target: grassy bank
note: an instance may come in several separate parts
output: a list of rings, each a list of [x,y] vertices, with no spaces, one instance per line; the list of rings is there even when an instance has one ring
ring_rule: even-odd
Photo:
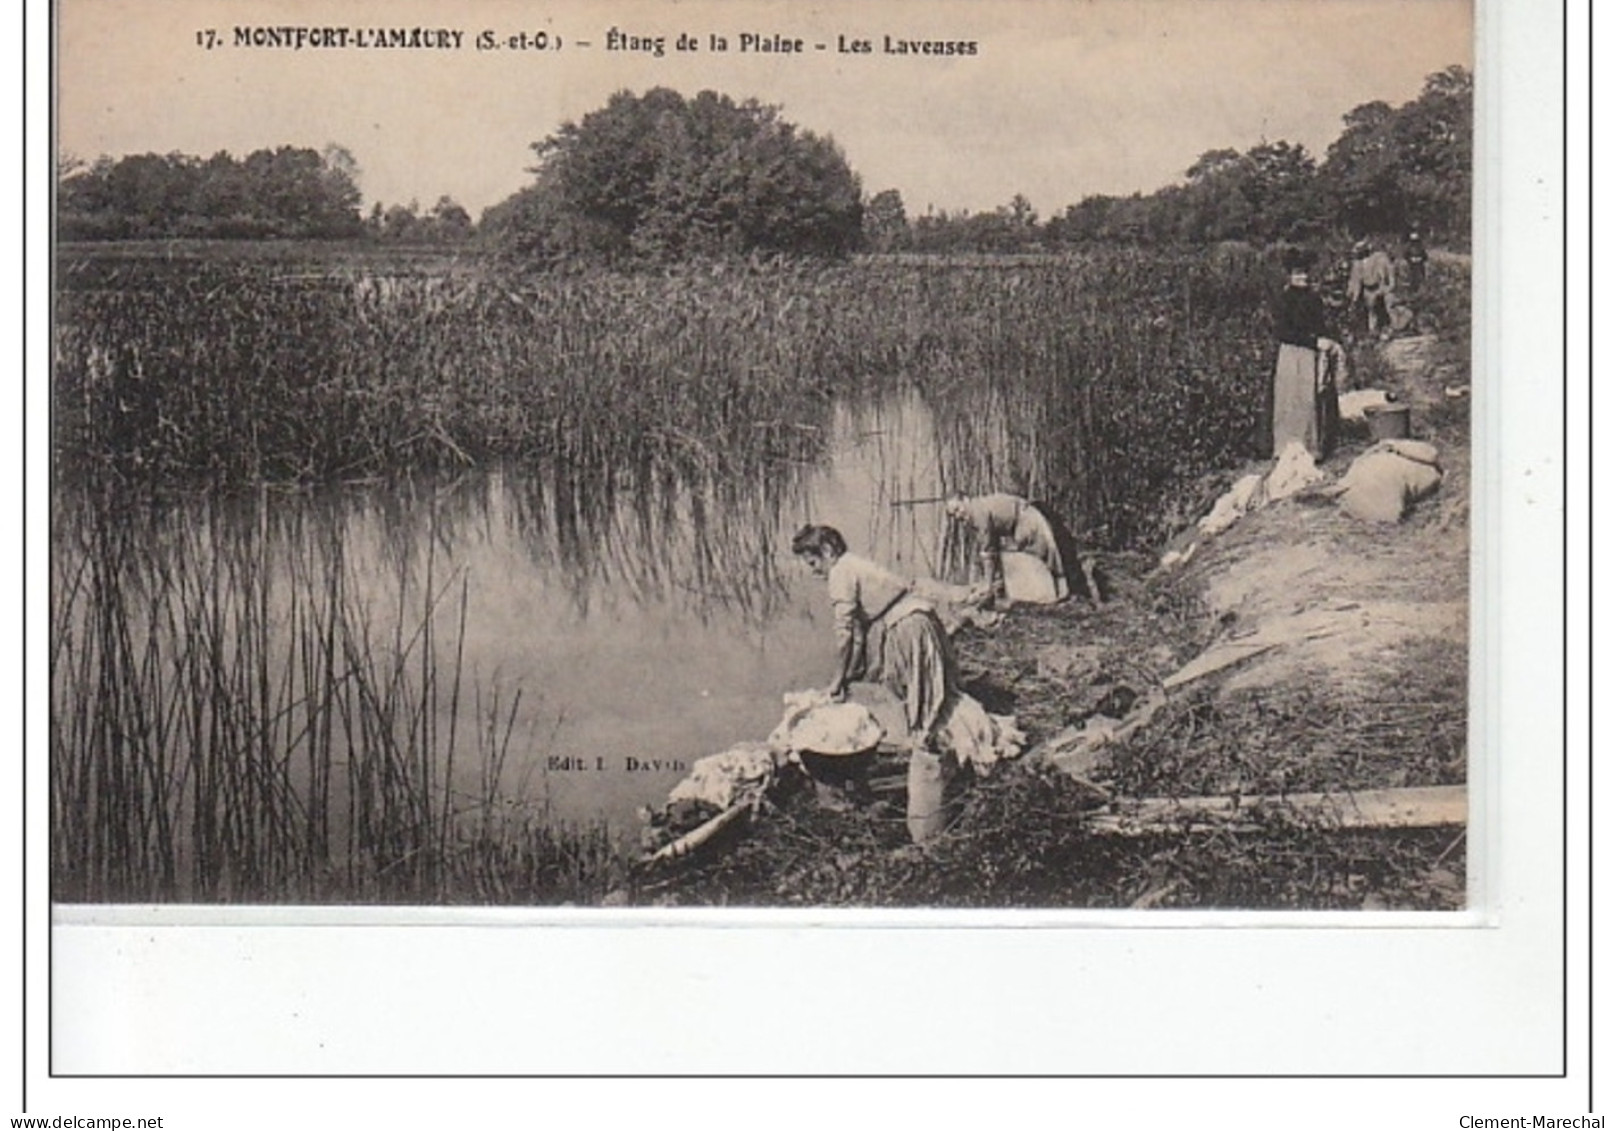
[[[1060,771],[1028,761],[963,790],[951,828],[923,853],[909,847],[900,792],[873,809],[849,814],[819,809],[810,791],[786,792],[775,811],[716,851],[640,880],[639,898],[668,905],[1248,909],[1449,909],[1464,905],[1465,837],[1458,829],[1345,831],[1280,810],[1252,811],[1242,831],[1182,830],[1124,837],[1096,833],[1087,819],[1104,799]],[[1247,797],[1460,783],[1466,778],[1465,652],[1450,641],[1419,641],[1389,658],[1371,681],[1348,691],[1304,682],[1230,692],[1209,685],[1170,702],[1151,724],[1096,765],[1091,777],[1121,803],[1144,798],[1242,794]],[[1017,614],[991,633],[970,630],[958,641],[968,689],[995,710],[1013,711],[1035,745],[1155,685],[1215,633],[1204,616],[1181,617],[1168,606],[1194,598],[1194,581],[1176,578],[1132,586],[1100,614],[1075,605]]]
[[[1290,500],[1252,514],[1203,549],[1185,570],[1159,572],[1149,554],[1104,555],[1113,599],[1101,610],[1076,602],[1049,609],[1018,609],[991,633],[968,628],[957,640],[966,687],[992,710],[1012,713],[1036,745],[1100,715],[1119,716],[1206,648],[1298,611],[1338,609],[1350,614],[1339,635],[1278,650],[1169,697],[1147,726],[1094,759],[1084,783],[1030,759],[962,792],[956,822],[923,853],[908,847],[900,794],[866,813],[825,812],[804,792],[784,796],[777,811],[719,851],[643,881],[643,898],[670,904],[992,907],[1452,910],[1467,905],[1467,828],[1353,831],[1284,806],[1251,806],[1240,830],[1189,827],[1137,836],[1102,835],[1088,816],[1109,800],[1122,808],[1144,798],[1346,796],[1353,791],[1461,785],[1469,780],[1468,678],[1468,400],[1446,392],[1468,383],[1467,349],[1446,340],[1421,337],[1359,354],[1415,412],[1417,433],[1437,444],[1447,476],[1440,492],[1397,526],[1366,526],[1327,504]],[[1338,475],[1370,441],[1357,433],[1326,466]],[[1208,497],[1260,464],[1224,469],[1208,478]]]

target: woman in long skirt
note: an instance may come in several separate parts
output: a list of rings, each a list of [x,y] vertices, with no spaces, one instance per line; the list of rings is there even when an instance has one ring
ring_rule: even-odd
[[[957,697],[957,665],[951,644],[932,604],[913,595],[911,584],[872,561],[847,552],[844,537],[833,527],[809,524],[793,537],[792,550],[816,576],[826,579],[834,615],[839,659],[836,678],[827,690],[833,700],[843,699],[851,681],[863,677],[884,684],[902,703],[909,731],[908,828],[912,839],[919,843],[938,833],[946,823],[944,792],[950,768],[934,744],[938,728]]]
[[[1329,335],[1322,301],[1312,289],[1308,272],[1309,258],[1294,251],[1285,257],[1290,281],[1273,306],[1273,315],[1279,346],[1271,390],[1271,455],[1279,457],[1290,442],[1301,442],[1314,459],[1322,459],[1332,451],[1338,422],[1338,386],[1344,372],[1344,352]]]

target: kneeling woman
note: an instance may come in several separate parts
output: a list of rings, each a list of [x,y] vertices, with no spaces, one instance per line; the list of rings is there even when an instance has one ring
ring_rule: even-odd
[[[936,834],[946,823],[943,796],[947,777],[944,761],[935,744],[937,730],[957,696],[957,666],[950,642],[932,604],[913,595],[911,583],[870,560],[848,552],[844,538],[833,526],[807,525],[793,538],[792,550],[816,576],[826,579],[833,612],[839,659],[838,674],[828,690],[833,699],[843,699],[851,681],[861,678],[882,683],[903,703],[910,744],[907,815],[910,836],[918,843]]]
[[[1025,499],[1008,493],[994,493],[975,497],[956,495],[945,501],[945,513],[950,520],[973,526],[982,545],[982,555],[995,596],[1007,596],[1002,554],[1008,550],[1030,555],[1046,567],[1049,577],[1048,597],[1039,600],[1062,601],[1070,595],[1066,569],[1067,552],[1061,542],[1069,543],[1069,537],[1060,537],[1049,517],[1042,509]]]

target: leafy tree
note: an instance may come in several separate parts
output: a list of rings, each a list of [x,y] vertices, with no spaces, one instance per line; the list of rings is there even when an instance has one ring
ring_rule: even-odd
[[[382,239],[391,242],[411,242],[416,236],[417,230],[421,222],[418,202],[412,201],[407,205],[395,204],[387,208],[381,216],[380,235]]]
[[[777,108],[705,91],[688,100],[675,91],[659,87],[640,95],[621,90],[603,106],[536,145],[535,183],[484,216],[492,237],[544,260],[562,257],[675,259],[711,253],[763,251],[839,255],[855,249],[861,237],[862,211],[860,184],[834,143],[783,120]]]
[[[1193,243],[1311,238],[1328,226],[1327,204],[1318,188],[1316,164],[1303,148],[1283,141],[1273,143],[1263,142],[1242,154],[1229,148],[1204,152],[1186,173],[1188,184],[1156,193],[1157,205],[1171,214],[1169,226],[1176,240]]]
[[[440,196],[430,211],[423,213],[418,202],[412,200],[406,205],[397,204],[384,208],[378,201],[373,207],[367,227],[373,237],[388,242],[414,244],[444,244],[464,242],[473,236],[473,225],[469,213],[450,196]]]
[[[1380,100],[1360,105],[1345,116],[1343,131],[1320,166],[1301,146],[1282,141],[1261,143],[1242,153],[1229,147],[1206,151],[1186,170],[1185,183],[1127,197],[1092,196],[1056,215],[1046,226],[1045,239],[1056,244],[1126,243],[1130,244],[1313,241],[1339,229],[1358,234],[1419,228],[1453,242],[1466,242],[1470,220],[1472,175],[1472,77],[1463,68],[1453,67],[1429,76],[1419,98],[1397,109]]]
[[[946,210],[929,210],[912,222],[910,232],[910,245],[916,250],[931,253],[945,253],[953,250],[958,237],[958,227]]]
[[[1316,163],[1303,147],[1280,141],[1260,144],[1247,152],[1244,163],[1248,170],[1244,190],[1253,212],[1249,235],[1263,241],[1310,239],[1322,234],[1328,223],[1328,208],[1318,184]],[[1231,235],[1218,238],[1235,238]]]
[[[863,231],[866,245],[875,251],[888,252],[901,249],[908,244],[909,227],[902,195],[897,189],[886,189],[876,195],[865,205],[863,215]]]
[[[517,260],[548,266],[575,260],[597,261],[614,259],[627,253],[627,244],[619,231],[606,222],[585,217],[567,207],[557,186],[541,175],[537,183],[520,190],[509,198],[485,210],[478,225],[480,240],[489,248]]]
[[[1428,77],[1419,98],[1396,109],[1381,101],[1359,106],[1344,117],[1345,130],[1328,151],[1322,171],[1341,224],[1354,233],[1397,231],[1415,227],[1459,243],[1467,242],[1471,215],[1473,143],[1473,79],[1464,68],[1452,67]]]
[[[1228,147],[1204,152],[1187,171],[1185,175],[1191,184],[1208,184],[1236,173],[1241,162],[1241,156],[1237,150]]]
[[[1069,205],[1062,214],[1049,220],[1047,237],[1058,243],[1077,245],[1096,243],[1106,237],[1116,198],[1103,195],[1090,195],[1077,204]]]
[[[1354,232],[1382,231],[1405,228],[1405,209],[1399,184],[1398,155],[1391,125],[1396,112],[1383,100],[1360,105],[1345,116],[1346,130],[1329,149],[1324,168],[1338,216],[1345,227]]]
[[[458,242],[471,238],[473,225],[469,212],[451,197],[445,195],[440,197],[432,209],[429,219],[433,234],[433,239],[437,242]]]
[[[1435,231],[1453,240],[1467,243],[1472,213],[1473,157],[1473,76],[1460,67],[1452,67],[1429,77],[1419,98],[1402,108],[1394,127],[1403,162],[1403,186],[1409,221],[1420,228]]]
[[[1008,204],[989,211],[928,212],[909,227],[909,246],[917,250],[933,253],[1018,253],[1036,250],[1044,246],[1045,232],[1030,201],[1023,194],[1016,194]],[[1051,221],[1050,234],[1058,238],[1061,229],[1059,223]]]

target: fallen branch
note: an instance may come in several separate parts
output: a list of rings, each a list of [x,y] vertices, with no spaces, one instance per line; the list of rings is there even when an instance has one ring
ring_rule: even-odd
[[[1124,741],[1151,721],[1166,703],[1166,697],[1158,691],[1135,704],[1126,719],[1114,725],[1096,723],[1093,719],[1084,730],[1068,729],[1032,751],[1028,759],[1042,761],[1080,780],[1088,776],[1099,762],[1098,752],[1105,747]]]
[[[737,802],[707,821],[642,859],[641,863],[648,864],[681,858],[705,844],[753,808],[753,800],[749,799]]]

